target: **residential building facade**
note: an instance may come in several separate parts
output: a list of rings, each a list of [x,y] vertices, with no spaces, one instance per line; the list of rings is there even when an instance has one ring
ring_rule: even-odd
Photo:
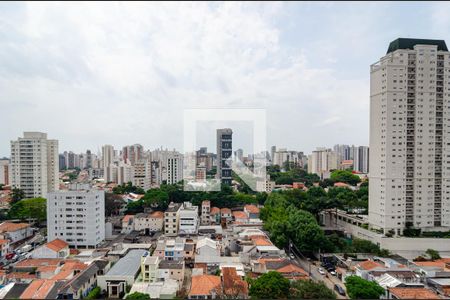
[[[46,133],[34,132],[24,132],[23,137],[19,137],[17,141],[11,141],[11,185],[15,188],[23,189],[26,198],[41,197],[46,197],[47,193],[58,190],[59,188],[59,165],[58,144],[58,140],[49,140]]]
[[[419,228],[423,230],[448,230],[450,226],[450,145],[450,101],[449,84],[446,78],[450,71],[450,54],[444,40],[405,39],[401,38],[391,42],[386,55],[371,67],[370,110],[370,155],[369,222],[372,227],[399,234],[407,227]]]

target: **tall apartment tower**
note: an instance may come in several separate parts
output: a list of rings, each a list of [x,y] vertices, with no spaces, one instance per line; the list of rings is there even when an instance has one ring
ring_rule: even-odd
[[[423,230],[448,230],[450,226],[450,89],[449,79],[450,73],[450,54],[444,40],[411,39],[401,38],[390,43],[387,54],[371,66],[370,111],[370,156],[369,221],[372,227],[401,235],[405,227],[419,228]]]
[[[231,185],[232,181],[232,168],[231,163],[226,162],[232,155],[232,130],[228,128],[223,129],[217,129],[217,175],[220,180],[222,184]]]
[[[122,156],[124,161],[131,164],[133,166],[137,161],[142,159],[144,154],[144,150],[142,145],[138,144],[128,146],[124,146],[122,150]]]
[[[308,156],[308,173],[314,173],[318,175],[323,178],[328,178],[331,171],[336,170],[338,166],[337,163],[338,162],[337,153],[330,149],[324,148],[317,148],[312,154]]]
[[[114,181],[112,180],[111,171],[111,164],[113,163],[115,155],[114,149],[112,145],[105,145],[103,146],[102,147],[102,165],[104,169],[104,179],[108,182]]]
[[[0,159],[0,184],[8,186],[10,183],[10,160],[6,158],[2,158],[4,159]]]
[[[71,246],[87,248],[96,247],[104,241],[105,237],[105,195],[104,191],[90,189],[89,185],[83,184],[74,184],[69,186],[69,190],[50,192],[47,197],[47,226],[48,242],[58,238],[64,240]]]
[[[39,197],[46,197],[47,193],[59,189],[59,165],[58,140],[47,140],[47,133],[33,132],[24,132],[24,137],[19,137],[17,141],[11,141],[11,184],[12,186],[23,190],[26,198]]]
[[[167,156],[167,184],[175,184],[179,182],[183,179],[183,159],[181,154],[177,153],[174,153]]]

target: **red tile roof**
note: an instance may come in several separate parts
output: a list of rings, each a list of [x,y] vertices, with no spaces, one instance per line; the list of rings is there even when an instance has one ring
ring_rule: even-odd
[[[30,225],[26,223],[16,223],[8,222],[4,222],[0,224],[0,233],[8,232],[12,232],[23,229],[29,227],[30,227]]]
[[[393,295],[398,299],[440,299],[439,295],[428,289],[424,288],[416,288],[408,287],[404,288],[400,287],[395,287],[397,288],[389,288],[389,292]]]
[[[236,218],[234,219],[248,219],[248,216],[242,211],[235,211],[231,214]]]
[[[211,216],[212,215],[220,213],[220,209],[217,207],[212,207],[210,211]]]
[[[24,268],[35,267],[37,268],[41,266],[47,266],[51,265],[55,266],[60,265],[63,260],[61,259],[57,259],[53,258],[49,259],[41,259],[35,258],[37,259],[26,259],[17,263],[14,268]]]
[[[0,239],[0,245],[6,244],[10,242],[9,241],[5,239]]]
[[[223,288],[225,296],[230,296],[234,298],[238,297],[241,298],[247,298],[248,294],[248,283],[240,278],[242,277],[237,275],[236,268],[230,267],[222,267],[223,283]]]
[[[216,294],[221,294],[221,279],[219,276],[209,275],[198,275],[196,276],[192,276],[192,280],[191,287],[189,294],[189,296],[196,295],[211,295],[213,290]]]
[[[371,260],[367,260],[358,264],[357,267],[358,267],[365,270],[371,270],[377,268],[383,268],[384,266],[379,263],[375,262]]]
[[[231,209],[227,208],[221,208],[220,211],[222,214],[231,214]]]
[[[150,217],[155,218],[164,218],[164,213],[160,211],[155,211],[151,213],[150,216]]]
[[[59,239],[56,239],[52,241],[45,244],[46,247],[52,250],[57,252],[69,246],[69,244],[64,241]]]
[[[254,205],[245,205],[244,209],[245,208],[249,213],[259,213],[259,208]]]

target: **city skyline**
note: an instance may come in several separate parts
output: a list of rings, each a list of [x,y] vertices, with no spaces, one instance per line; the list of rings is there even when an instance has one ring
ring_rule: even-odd
[[[329,146],[337,143],[368,145],[369,87],[369,66],[375,57],[382,56],[389,42],[399,37],[427,37],[445,40],[450,35],[447,24],[447,4],[399,3],[386,3],[362,5],[352,3],[336,4],[331,3],[213,4],[182,4],[178,10],[166,5],[154,6],[150,9],[142,9],[122,3],[105,6],[98,4],[72,6],[68,4],[55,5],[20,3],[9,3],[0,13],[2,38],[0,44],[4,50],[0,55],[3,70],[0,74],[0,103],[2,107],[0,156],[9,156],[9,142],[27,130],[47,132],[61,141],[60,148],[79,152],[105,144],[122,145],[140,143],[149,148],[182,148],[182,110],[199,107],[230,108],[265,108],[268,113],[268,146],[277,145],[310,153],[317,146],[327,146],[320,141],[327,140]],[[406,17],[416,19],[415,24],[401,24]],[[383,25],[377,21],[383,14]],[[71,39],[60,39],[67,34]],[[316,26],[319,20],[323,26]]]

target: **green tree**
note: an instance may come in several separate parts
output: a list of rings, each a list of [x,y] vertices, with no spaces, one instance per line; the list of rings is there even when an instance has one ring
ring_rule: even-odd
[[[251,282],[249,293],[252,297],[256,298],[265,299],[284,299],[288,298],[289,294],[290,283],[288,279],[284,278],[280,273],[273,271],[264,274],[255,280]]]
[[[336,294],[323,283],[325,282],[315,282],[311,280],[299,280],[291,283],[291,292],[290,294],[291,298],[300,299],[336,299]]]
[[[18,188],[13,188],[11,191],[11,202],[10,204],[12,205],[17,202],[25,198],[25,194],[24,191]]]
[[[99,287],[95,287],[95,288],[91,290],[88,294],[85,299],[91,300],[100,298],[101,294],[101,288]]]
[[[377,283],[373,281],[369,281],[362,278],[358,276],[350,276],[346,278],[345,284],[349,297],[352,299],[379,299],[380,296],[384,294],[384,289]]]
[[[3,190],[4,186],[4,184],[0,184],[0,190]]]
[[[330,179],[335,182],[343,182],[351,185],[355,185],[361,181],[359,176],[358,176],[354,174],[350,171],[346,170],[336,170],[331,173]]]
[[[435,260],[441,259],[441,257],[438,251],[437,251],[433,249],[428,249],[427,248],[426,253],[431,259],[432,260],[434,261]]]
[[[110,193],[105,193],[105,216],[119,215],[120,210],[125,204],[125,202],[121,196],[116,194]]]
[[[134,292],[126,296],[126,299],[129,300],[148,300],[150,299],[150,295],[148,294],[138,292]]]
[[[46,199],[42,198],[33,198],[29,199],[24,199],[12,205],[8,213],[8,217],[12,219],[17,219],[26,220],[32,218],[34,218],[40,221],[46,220]]]

